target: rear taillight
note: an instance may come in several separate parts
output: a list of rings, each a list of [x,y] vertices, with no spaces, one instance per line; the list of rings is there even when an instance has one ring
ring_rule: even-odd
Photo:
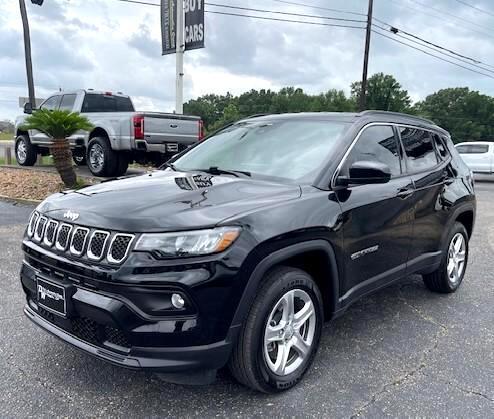
[[[136,115],[133,117],[134,133],[134,138],[137,139],[144,139],[144,116],[142,115]]]
[[[204,128],[204,124],[202,120],[199,120],[199,141],[203,140],[205,136]]]

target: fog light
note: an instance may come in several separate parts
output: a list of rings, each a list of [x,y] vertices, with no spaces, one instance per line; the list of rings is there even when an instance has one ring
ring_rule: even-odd
[[[184,299],[183,298],[180,294],[174,293],[173,292],[171,299],[172,304],[175,308],[180,309],[184,307],[185,303]]]

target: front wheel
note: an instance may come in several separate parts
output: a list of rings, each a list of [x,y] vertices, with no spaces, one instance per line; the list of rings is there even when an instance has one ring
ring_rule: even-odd
[[[16,160],[19,165],[24,166],[32,166],[36,163],[37,157],[37,150],[36,146],[32,145],[28,136],[26,135],[21,135],[16,138],[15,147]]]
[[[299,269],[288,267],[280,267],[272,271],[257,294],[233,351],[228,367],[237,380],[250,388],[267,393],[279,392],[290,388],[298,383],[311,365],[318,348],[322,328],[323,316],[322,296],[314,280],[305,272]]]
[[[469,247],[468,238],[468,234],[462,223],[455,222],[448,237],[447,246],[444,250],[443,258],[440,267],[435,271],[429,274],[423,276],[424,284],[432,291],[443,293],[451,293],[456,291],[462,282],[464,277],[468,261],[468,253]]]

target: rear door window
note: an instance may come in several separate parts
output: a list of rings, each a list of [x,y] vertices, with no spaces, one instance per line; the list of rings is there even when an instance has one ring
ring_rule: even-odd
[[[401,175],[401,169],[399,148],[393,130],[391,126],[387,126],[376,125],[364,129],[356,143],[352,149],[343,167],[342,174],[348,177],[350,166],[354,163],[360,161],[370,161],[379,162],[387,165],[390,169],[392,178]]]
[[[76,94],[66,94],[68,95],[63,95],[60,105],[60,110],[65,110],[72,111],[73,109],[76,98]]]
[[[54,110],[58,109],[60,103],[61,97],[60,95],[56,95],[49,98],[40,106],[40,109],[50,110]]]
[[[84,100],[81,111],[84,113],[109,112],[133,112],[134,108],[131,101],[129,97],[115,96],[111,95],[97,94],[86,94]]]
[[[438,164],[438,159],[433,141],[433,134],[427,131],[410,127],[400,127],[399,130],[402,142],[405,150],[409,172],[412,173],[423,171],[433,168]]]

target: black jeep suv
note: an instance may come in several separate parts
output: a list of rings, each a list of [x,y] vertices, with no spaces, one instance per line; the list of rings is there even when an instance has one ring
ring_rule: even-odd
[[[359,298],[412,274],[422,273],[426,287],[436,292],[455,292],[464,278],[476,207],[472,175],[458,155],[447,132],[427,120],[400,114],[369,111],[361,113],[319,113],[255,116],[230,125],[172,159],[159,171],[53,195],[38,206],[30,218],[23,243],[24,258],[20,278],[28,300],[24,312],[33,322],[63,340],[99,358],[121,366],[165,373],[211,372],[228,364],[234,376],[243,384],[264,392],[280,391],[295,386],[312,363],[319,343],[323,321],[335,318]]]

